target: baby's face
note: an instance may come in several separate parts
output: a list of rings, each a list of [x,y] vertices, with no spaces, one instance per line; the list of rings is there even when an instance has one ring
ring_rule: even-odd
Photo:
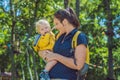
[[[50,32],[50,27],[46,26],[41,26],[38,28],[38,32],[42,35],[45,35],[46,33]]]

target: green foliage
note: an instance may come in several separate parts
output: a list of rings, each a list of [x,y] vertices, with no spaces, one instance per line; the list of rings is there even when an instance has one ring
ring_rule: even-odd
[[[107,40],[107,36],[105,34],[106,29],[107,31],[107,27],[105,23],[108,21],[104,20],[105,18],[106,20],[106,15],[104,11],[104,7],[103,2],[104,0],[103,1],[97,0],[81,0],[80,7],[81,8],[80,11],[80,17],[79,15],[81,25],[80,30],[84,31],[88,36],[89,41],[90,51],[91,61],[90,61],[92,65],[99,66],[100,66],[103,68],[95,67],[90,68],[89,72],[88,73],[87,80],[94,80],[92,79],[98,80],[102,80],[100,79],[104,80],[107,76],[108,68],[108,57]],[[119,17],[115,15],[119,15],[118,11],[119,13],[120,11],[117,9],[119,9],[117,5],[120,4],[120,2],[118,2],[118,0],[116,1],[111,1],[110,4],[112,15],[113,21],[115,17]],[[118,38],[114,38],[114,44],[112,44],[116,47],[117,47],[115,50],[119,50],[118,49],[118,44],[120,44]],[[112,27],[115,28],[119,28],[119,24],[120,22],[116,22],[114,26]],[[117,63],[119,63],[119,59],[117,58],[115,59],[118,59],[114,62],[115,66],[120,65],[120,64]],[[113,55],[115,52],[118,56],[119,52],[115,51],[114,53],[113,51]],[[117,73],[115,78],[117,79],[117,77],[119,74]],[[120,29],[117,29],[118,32]],[[112,57],[115,58],[115,57],[116,56]],[[100,23],[101,22],[103,23]],[[119,36],[120,38],[120,35]]]
[[[120,54],[119,56],[120,52],[119,53],[120,49],[120,44],[119,46],[116,50],[115,48],[113,52],[114,54],[113,53],[114,58],[113,61],[114,59],[114,71],[116,80],[119,80],[120,78],[120,72],[119,74],[120,70]]]
[[[5,71],[10,71],[12,66],[11,63],[11,59],[10,55],[11,55],[8,49],[8,43],[11,43],[11,38],[12,34],[11,34],[13,26],[12,27],[13,22],[15,22],[14,31],[14,41],[12,45],[14,45],[14,51],[18,51],[14,53],[14,57],[16,72],[18,72],[18,75],[21,80],[24,80],[23,77],[25,77],[25,80],[29,80],[33,77],[33,80],[37,80],[35,76],[35,70],[37,73],[37,77],[40,72],[44,67],[45,64],[43,60],[39,57],[37,53],[34,52],[32,48],[35,32],[34,23],[38,20],[42,18],[46,18],[50,23],[52,28],[54,26],[53,21],[53,15],[56,10],[62,8],[64,8],[64,1],[62,0],[21,0],[23,1],[17,0],[12,0],[12,8],[13,14],[11,14],[11,10],[6,11],[3,7],[4,6],[0,6],[0,57],[0,69],[7,70]],[[107,31],[106,21],[107,23],[106,13],[105,15],[104,8],[105,10],[103,3],[104,0],[80,0],[80,11],[79,20],[81,24],[80,29],[81,31],[85,32],[88,37],[90,50],[90,68],[88,72],[87,79],[88,80],[105,80],[107,76],[108,72],[108,54],[107,41],[107,37],[105,34],[106,29]],[[115,78],[119,80],[120,78],[120,55],[119,57],[120,51],[120,18],[119,20],[120,14],[120,1],[118,0],[111,0],[110,5],[112,14],[113,22],[112,20],[113,29],[115,33],[113,40],[114,45],[113,46],[113,52],[114,66]],[[68,0],[70,1],[69,5],[74,9],[75,9],[75,4],[76,0]],[[30,73],[29,69],[31,70],[32,74],[31,76]],[[54,29],[54,33],[57,33],[56,29],[55,31]],[[9,4],[8,7],[10,7]],[[28,65],[29,62],[29,67]]]

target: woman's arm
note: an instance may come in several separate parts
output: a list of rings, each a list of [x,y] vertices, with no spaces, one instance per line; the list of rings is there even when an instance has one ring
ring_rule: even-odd
[[[47,51],[48,53],[50,53],[45,56],[47,60],[48,61],[52,60],[56,60],[70,68],[80,70],[83,66],[85,62],[86,56],[86,46],[83,44],[81,44],[77,46],[75,50],[75,59],[63,56],[59,54],[55,54],[51,52]],[[75,61],[73,60],[76,60],[76,64],[74,63]]]

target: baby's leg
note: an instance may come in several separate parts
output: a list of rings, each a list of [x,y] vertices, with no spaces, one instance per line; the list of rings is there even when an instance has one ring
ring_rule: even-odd
[[[49,73],[49,72],[52,68],[52,67],[58,62],[54,60],[49,62],[48,62],[45,67],[45,68],[40,74],[40,79],[43,80],[50,80]]]

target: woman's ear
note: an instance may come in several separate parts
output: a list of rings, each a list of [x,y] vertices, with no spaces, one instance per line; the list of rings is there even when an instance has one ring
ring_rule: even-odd
[[[66,20],[65,18],[62,22],[64,26],[67,24],[68,24],[67,18]]]

